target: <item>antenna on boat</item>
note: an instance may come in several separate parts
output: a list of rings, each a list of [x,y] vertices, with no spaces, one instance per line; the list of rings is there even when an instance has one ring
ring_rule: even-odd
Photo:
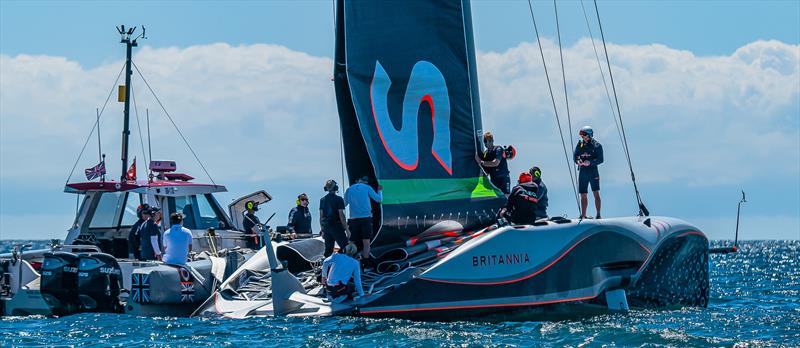
[[[121,25],[116,28],[121,36],[120,43],[124,43],[126,47],[125,80],[124,91],[120,91],[118,100],[124,103],[124,113],[122,137],[122,154],[121,152],[122,167],[120,181],[126,180],[126,173],[128,169],[128,148],[130,131],[129,126],[130,96],[131,91],[132,61],[132,48],[138,46],[137,39],[144,38],[145,30],[142,26],[142,34],[134,38],[136,27],[131,27],[126,30],[125,25]]]
[[[741,206],[742,203],[746,203],[746,194],[742,189],[741,194],[741,198],[737,206],[737,212],[735,234],[734,245],[731,247],[725,247],[713,248],[709,249],[709,253],[723,253],[725,254],[738,251],[738,237],[740,216]]]
[[[152,153],[151,140],[150,131],[149,112],[149,108],[146,108],[146,126],[147,130],[148,148],[148,156],[150,160],[151,162],[152,160]],[[149,177],[152,182],[153,173],[152,175],[152,168],[151,171],[148,177]],[[144,31],[144,26],[143,29]]]

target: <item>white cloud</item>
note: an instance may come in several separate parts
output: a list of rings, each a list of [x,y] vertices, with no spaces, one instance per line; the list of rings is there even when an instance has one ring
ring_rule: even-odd
[[[796,177],[800,172],[800,97],[800,46],[773,41],[758,41],[742,47],[729,56],[698,57],[690,52],[673,49],[662,45],[612,45],[608,48],[634,164],[641,182],[663,182],[679,180],[703,186],[738,182],[756,177]],[[536,162],[565,173],[563,155],[552,146],[560,147],[550,98],[538,48],[535,43],[525,43],[504,52],[489,52],[478,55],[484,128],[494,129],[504,142],[529,145],[522,149],[536,149],[534,154],[521,153],[520,162]],[[564,50],[573,131],[585,124],[592,124],[607,153],[606,178],[628,181],[618,138],[591,41],[584,39]],[[565,128],[567,123],[557,45],[550,41],[542,40],[557,104]],[[598,47],[602,61],[602,47]]]
[[[678,185],[711,186],[753,180],[785,180],[800,176],[800,46],[773,41],[757,41],[742,47],[729,56],[700,57],[661,45],[609,45],[609,52],[638,180],[644,183],[674,183]],[[140,48],[135,54],[135,61],[218,182],[250,187],[280,182],[312,187],[340,172],[338,124],[329,57],[317,57],[276,45],[231,46],[223,43],[182,48]],[[57,193],[93,122],[96,108],[101,106],[123,61],[88,68],[63,57],[0,54],[0,181],[4,190],[32,179],[51,184]],[[543,167],[550,186],[566,186],[565,165],[536,43],[523,43],[503,52],[478,52],[478,64],[484,128],[498,134],[498,142],[515,144],[520,151],[511,169],[520,172],[535,163]],[[573,129],[591,123],[605,148],[604,183],[627,184],[626,168],[590,40],[584,39],[564,51]],[[138,77],[133,82],[142,123],[146,107],[150,109],[154,156],[159,159],[177,159],[182,169],[202,179],[201,171]],[[119,144],[122,107],[114,94],[102,122],[104,148],[110,173],[119,176]],[[560,113],[565,116],[557,46],[546,39],[543,43]],[[81,170],[97,163],[96,141],[92,138],[73,178],[81,178]],[[131,151],[143,163],[136,119],[132,120]],[[69,221],[53,227],[62,230]]]

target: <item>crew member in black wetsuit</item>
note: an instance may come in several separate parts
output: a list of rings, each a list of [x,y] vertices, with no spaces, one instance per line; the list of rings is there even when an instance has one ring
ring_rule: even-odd
[[[492,132],[486,132],[483,137],[483,141],[486,149],[482,154],[475,156],[479,163],[490,176],[490,181],[505,194],[510,194],[510,173],[508,167],[507,159],[510,158],[509,153],[513,154],[513,146],[508,149],[494,145],[494,140]]]
[[[251,200],[245,203],[246,213],[244,214],[243,225],[244,232],[246,243],[246,247],[255,250],[258,248],[258,236],[262,228],[262,224],[259,219],[254,213],[259,210],[256,202]]]
[[[336,194],[338,190],[338,185],[332,178],[325,183],[324,190],[328,193],[320,199],[320,223],[323,237],[325,242],[324,257],[330,256],[333,252],[334,246],[334,242],[338,245],[340,249],[345,248],[348,244],[348,239],[350,235],[344,211],[345,207],[344,199]]]
[[[145,220],[142,215],[142,211],[150,209],[149,205],[145,203],[139,206],[136,211],[137,217],[138,219],[131,228],[128,237],[128,242],[129,258],[134,259],[140,260],[141,256],[140,229]]]
[[[522,172],[519,177],[518,184],[512,190],[508,198],[506,205],[501,211],[501,215],[507,217],[511,223],[519,225],[532,225],[536,220],[536,210],[539,200],[538,194],[539,188],[532,180],[531,174],[527,172]]]
[[[538,190],[537,193],[538,201],[535,210],[536,220],[547,218],[548,197],[547,188],[545,184],[541,178],[542,172],[540,168],[535,166],[530,169],[529,173],[530,173],[532,178],[532,182],[537,185]]]
[[[308,197],[304,192],[297,197],[296,206],[292,208],[289,214],[287,227],[291,233],[302,235],[301,237],[310,237],[312,233],[311,222],[312,219],[310,211],[308,207],[309,203]]]
[[[599,172],[597,166],[603,162],[603,150],[601,144],[593,138],[593,131],[591,127],[587,126],[580,129],[579,134],[581,138],[576,146],[574,153],[574,161],[579,167],[578,183],[581,205],[581,218],[586,218],[586,212],[588,204],[587,194],[590,183],[593,192],[595,203],[597,220],[601,218],[601,205]]]

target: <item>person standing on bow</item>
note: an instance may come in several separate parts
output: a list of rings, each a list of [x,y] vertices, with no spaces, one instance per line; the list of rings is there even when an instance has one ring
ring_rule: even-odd
[[[510,173],[508,167],[507,159],[511,158],[514,152],[513,147],[504,148],[494,144],[494,138],[492,132],[486,132],[483,136],[483,141],[486,148],[482,154],[476,155],[476,159],[490,177],[490,181],[506,195],[510,194]]]
[[[593,138],[593,129],[589,126],[585,126],[578,132],[581,138],[577,144],[574,153],[574,162],[579,166],[578,187],[580,196],[581,210],[581,219],[586,218],[586,214],[588,203],[587,195],[588,191],[588,186],[591,185],[595,203],[596,211],[596,219],[601,219],[600,177],[599,176],[598,165],[603,163],[603,151],[602,146],[598,141]]]
[[[295,207],[291,209],[289,214],[287,227],[288,227],[290,233],[310,236],[312,234],[311,221],[312,219],[310,211],[308,207],[309,203],[308,197],[305,193],[301,193],[297,198]]]
[[[244,231],[244,236],[246,243],[246,247],[256,251],[259,245],[258,241],[258,237],[261,231],[262,225],[259,219],[254,213],[259,210],[257,202],[250,200],[245,203],[246,210],[242,224]]]
[[[379,184],[377,193],[372,187],[368,185],[369,177],[365,176],[358,179],[355,184],[349,187],[345,193],[345,203],[350,206],[350,216],[349,225],[351,233],[350,240],[356,244],[358,250],[362,252],[362,264],[366,267],[371,267],[372,263],[370,257],[370,247],[373,231],[372,213],[371,200],[381,204],[382,198],[382,188]]]
[[[339,188],[335,180],[331,179],[326,181],[324,188],[327,194],[320,199],[319,213],[320,217],[319,219],[325,246],[323,256],[326,258],[332,254],[334,249],[334,243],[338,244],[340,250],[344,248],[348,245],[348,238],[350,235],[344,211],[345,207],[344,199],[336,194]]]

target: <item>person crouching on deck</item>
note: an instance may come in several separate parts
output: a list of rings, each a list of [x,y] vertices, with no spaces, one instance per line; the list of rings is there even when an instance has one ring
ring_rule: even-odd
[[[325,286],[326,291],[329,298],[332,302],[340,302],[353,297],[354,290],[360,296],[365,296],[361,280],[361,270],[359,262],[352,257],[358,252],[356,247],[351,241],[344,250],[341,248],[323,261],[322,268],[322,282]],[[353,284],[349,283],[352,278]]]
[[[506,206],[501,210],[501,215],[507,216],[510,222],[517,225],[532,225],[536,219],[536,209],[539,202],[538,192],[540,188],[532,180],[532,175],[528,172],[524,172],[519,175],[518,184],[512,190],[508,198]]]

